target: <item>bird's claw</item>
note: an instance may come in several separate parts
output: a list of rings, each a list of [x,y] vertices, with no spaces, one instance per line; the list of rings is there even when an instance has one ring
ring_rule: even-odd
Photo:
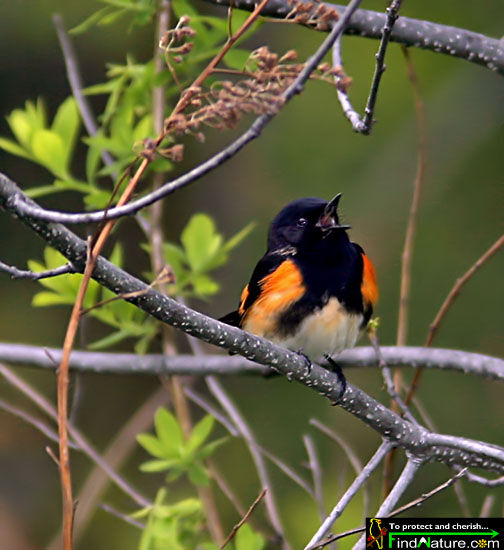
[[[303,352],[303,348],[299,348],[296,352],[298,355],[302,357],[305,361],[308,372],[309,373],[311,373],[312,367],[312,363],[309,357]]]
[[[340,365],[334,361],[330,355],[324,353],[324,357],[327,362],[326,368],[332,372],[335,373],[341,385],[341,389],[339,394],[338,399],[334,404],[335,405],[341,402],[341,400],[346,391],[347,387],[347,382]]]

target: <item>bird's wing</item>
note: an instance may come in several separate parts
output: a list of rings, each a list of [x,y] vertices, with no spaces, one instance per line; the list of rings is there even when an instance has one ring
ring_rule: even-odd
[[[259,261],[255,267],[249,282],[244,288],[242,292],[238,309],[229,313],[218,320],[233,326],[240,326],[243,318],[247,311],[260,295],[262,288],[261,283],[265,278],[276,270],[286,259],[280,255],[276,254],[267,253]]]

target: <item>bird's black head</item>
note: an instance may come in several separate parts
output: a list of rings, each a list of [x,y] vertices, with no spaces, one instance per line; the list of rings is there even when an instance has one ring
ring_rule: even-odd
[[[292,248],[306,251],[311,248],[319,248],[320,244],[328,239],[332,240],[343,235],[346,239],[345,229],[349,229],[349,225],[340,225],[337,213],[337,207],[342,194],[338,194],[329,202],[316,198],[304,198],[294,201],[288,205],[276,216],[271,225],[268,236],[268,249],[272,251]]]

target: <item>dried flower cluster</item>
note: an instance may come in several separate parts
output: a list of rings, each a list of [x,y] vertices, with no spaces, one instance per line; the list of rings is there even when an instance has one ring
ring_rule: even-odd
[[[320,2],[320,0],[300,1],[302,0],[287,0],[291,9],[284,20],[288,22],[299,24],[315,28],[320,31],[328,31],[339,18],[339,14],[336,9]]]
[[[159,47],[164,50],[167,64],[171,68],[169,57],[171,55],[171,59],[177,63],[183,62],[183,56],[188,54],[192,49],[194,44],[191,42],[187,42],[187,39],[192,37],[195,35],[195,31],[189,26],[190,18],[187,16],[182,16],[179,20],[176,26],[172,29],[168,30],[160,40]]]
[[[244,115],[252,113],[257,115],[276,112],[282,105],[284,101],[283,93],[299,74],[305,65],[296,62],[297,54],[293,49],[280,57],[264,46],[252,52],[243,71],[225,71],[240,78],[236,80],[221,80],[214,83],[209,90],[198,88],[189,88],[183,93],[192,95],[185,113],[178,113],[168,118],[165,127],[165,134],[172,137],[190,134],[200,141],[204,141],[204,135],[201,129],[202,125],[222,130],[234,128]],[[350,81],[342,72],[341,68],[333,68],[329,63],[322,63],[313,74],[312,78],[333,84],[336,76],[341,87],[343,81],[348,85]],[[182,156],[182,146],[176,145],[156,152],[175,160],[180,160]],[[155,153],[148,150],[146,154]]]

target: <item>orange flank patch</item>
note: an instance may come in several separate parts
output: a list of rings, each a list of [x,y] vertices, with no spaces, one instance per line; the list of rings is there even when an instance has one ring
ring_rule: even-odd
[[[272,338],[275,331],[277,317],[303,296],[305,291],[301,273],[293,261],[289,259],[283,262],[275,271],[263,278],[260,282],[261,291],[259,296],[246,312],[242,327],[246,330],[255,334]]]
[[[378,299],[379,294],[376,277],[376,273],[372,263],[365,254],[362,254],[363,264],[363,271],[361,287],[361,291],[363,298],[364,305],[369,305],[374,306]]]
[[[244,288],[241,294],[240,303],[240,305],[238,311],[241,316],[245,311],[245,303],[248,297],[249,293],[249,285],[247,284]]]

